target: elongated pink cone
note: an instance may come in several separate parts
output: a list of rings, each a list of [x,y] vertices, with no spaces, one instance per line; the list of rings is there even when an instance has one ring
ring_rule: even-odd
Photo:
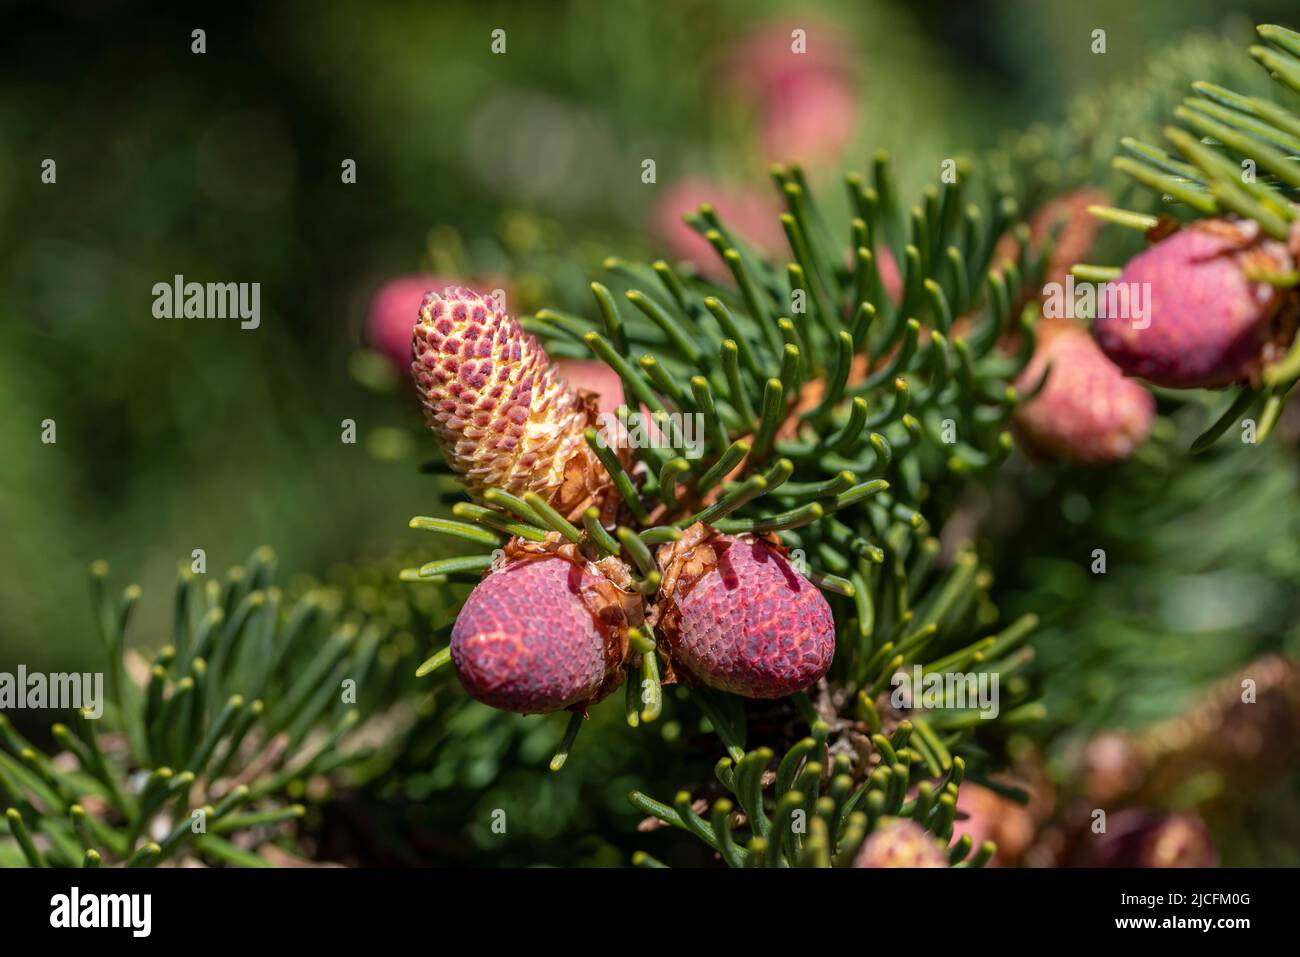
[[[940,868],[948,866],[948,860],[936,837],[909,819],[897,819],[891,822],[885,823],[868,837],[860,849],[853,863],[854,868]]]
[[[452,661],[462,685],[474,699],[499,709],[522,713],[548,713],[593,700],[606,680],[608,669],[606,637],[583,599],[583,589],[595,586],[595,579],[579,565],[560,557],[520,563],[492,573],[474,588],[458,616],[451,637]]]
[[[1084,464],[1100,464],[1127,458],[1147,437],[1154,417],[1155,403],[1150,393],[1138,383],[1128,378],[1105,357],[1084,329],[1070,321],[1045,319],[1038,324],[1038,339],[1033,357],[1016,382],[1016,388],[1024,392],[1036,386],[1049,362],[1052,370],[1041,393],[1015,410],[1013,420],[1022,439],[1038,454],[1062,461]]]
[[[450,467],[461,476],[473,496],[495,487],[517,495],[533,490],[565,514],[599,494],[610,480],[583,437],[586,426],[595,424],[595,410],[562,382],[539,343],[494,301],[466,288],[454,287],[424,296],[413,332],[414,354],[411,369],[428,423]]]
[[[665,574],[657,608],[659,628],[674,666],[710,687],[753,698],[778,698],[806,689],[826,674],[835,653],[835,633],[831,610],[818,588],[793,569],[782,553],[765,542],[721,535],[696,524],[684,534],[681,541],[662,547],[658,556]]]
[[[1130,259],[1116,282],[1133,290],[1149,289],[1149,316],[1135,323],[1133,316],[1099,316],[1092,327],[1100,348],[1124,372],[1170,388],[1213,388],[1247,380],[1257,372],[1267,357],[1276,331],[1272,323],[1285,296],[1278,288],[1248,279],[1246,270],[1252,266],[1285,272],[1295,267],[1285,245],[1260,237],[1254,223],[1220,220],[1194,222]]]
[[[440,278],[430,275],[420,274],[397,277],[388,281],[375,292],[368,309],[365,329],[367,342],[371,348],[387,356],[400,371],[408,370],[412,357],[412,338],[422,300],[426,292],[432,289],[441,289],[450,284]]]

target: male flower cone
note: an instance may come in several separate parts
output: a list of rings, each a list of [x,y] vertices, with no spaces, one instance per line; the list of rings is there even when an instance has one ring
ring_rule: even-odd
[[[517,495],[533,490],[566,515],[591,503],[608,478],[583,436],[584,429],[596,422],[595,405],[566,387],[540,344],[493,300],[463,287],[448,287],[442,294],[426,293],[414,328],[412,372],[428,423],[451,469],[461,475],[470,493],[476,497],[495,487]]]

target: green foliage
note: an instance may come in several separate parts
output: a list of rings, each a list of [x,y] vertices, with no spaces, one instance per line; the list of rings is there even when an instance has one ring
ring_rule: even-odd
[[[1026,130],[1003,134],[1002,141],[986,160],[999,188],[1017,199],[1025,210],[1038,209],[1054,198],[1083,187],[1100,188],[1114,197],[1115,201],[1149,213],[1160,206],[1160,197],[1143,190],[1111,167],[1117,144],[1128,137],[1156,137],[1167,116],[1179,106],[1193,82],[1224,86],[1256,96],[1266,94],[1272,86],[1267,79],[1242,52],[1234,35],[1197,33],[1150,53],[1139,76],[1126,76],[1078,94],[1067,105],[1061,123],[1038,123]]]
[[[595,356],[617,372],[628,396],[647,406],[673,447],[638,443],[635,482],[611,454],[604,457],[630,513],[639,517],[662,504],[678,529],[702,520],[729,532],[775,531],[809,556],[851,542],[869,563],[875,554],[869,542],[926,524],[917,510],[931,492],[927,479],[987,471],[1011,451],[1007,420],[1019,397],[1011,384],[1033,352],[1032,316],[1015,308],[1042,266],[1042,254],[990,270],[995,241],[1012,222],[1016,204],[1003,199],[987,224],[976,204],[963,205],[966,170],[904,212],[897,203],[887,158],[880,155],[870,187],[856,174],[846,180],[854,206],[845,244],[837,244],[798,167],[774,167],[773,177],[790,210],[781,217],[792,251],[788,263],[769,262],[756,255],[706,206],[687,217],[731,271],[736,288],[727,289],[659,261],[649,266],[611,258],[606,264],[632,310],[601,283],[593,283],[599,320],[543,309],[522,324],[547,339],[552,355]],[[502,522],[535,537],[554,529],[576,540],[580,531],[538,504],[497,491],[487,495],[496,515],[465,505],[458,514],[487,525],[487,532],[420,517],[412,525],[462,537],[487,535],[501,543]],[[711,423],[708,454],[689,460],[679,431],[667,428],[668,415],[700,413]],[[409,574],[411,579],[441,579],[480,568],[468,557],[429,564]],[[715,504],[698,510],[679,503],[708,490],[736,463],[741,467]],[[878,263],[884,255],[903,263],[901,301],[885,294]],[[999,354],[995,346],[1010,333],[1020,341],[1015,354]],[[808,403],[802,389],[816,379],[826,384],[820,396]],[[846,579],[826,575],[837,594],[854,595]],[[664,539],[657,531],[642,531],[641,547]],[[608,552],[610,544],[596,535],[594,545]],[[856,362],[870,370],[851,379]],[[955,320],[968,317],[969,327],[959,332]]]
[[[266,866],[266,850],[282,844],[280,859],[295,852],[294,828],[308,808],[298,800],[318,798],[344,781],[357,784],[389,764],[410,720],[396,703],[410,683],[412,642],[402,641],[389,622],[347,604],[338,590],[316,588],[291,601],[273,584],[274,558],[261,548],[247,562],[205,583],[184,568],[177,581],[171,641],[145,657],[126,646],[126,634],[141,589],[132,584],[115,597],[109,592],[107,566],[98,562],[92,572],[95,616],[107,655],[107,699],[101,719],[79,711],[72,727],[54,725],[55,752],[49,755],[23,737],[7,717],[0,716],[0,794],[10,807],[0,857],[4,864],[149,866],[191,858],[211,864]]]
[[[1107,728],[1137,728],[1168,717],[1198,701],[1206,685],[1264,653],[1300,651],[1295,582],[1300,566],[1293,548],[1300,503],[1294,452],[1281,443],[1252,446],[1227,442],[1190,461],[1186,446],[1213,414],[1209,393],[1196,393],[1205,401],[1189,401],[1174,410],[1140,457],[1107,476],[1047,469],[1016,476],[1007,491],[998,542],[1016,542],[1014,551],[1003,544],[991,558],[1002,586],[1001,601],[1009,609],[1036,609],[1044,623],[1035,645],[1047,684],[1048,719],[1040,731],[1048,740],[1088,736]],[[1061,553],[1062,530],[1073,551]]]
[[[908,721],[899,721],[888,739],[878,730],[870,737],[881,762],[858,784],[854,776],[855,760],[842,750],[827,765],[829,725],[821,721],[813,721],[810,734],[783,754],[769,788],[765,783],[774,753],[766,747],[720,759],[715,768],[716,779],[733,797],[717,797],[708,809],[708,821],[695,809],[689,792],[678,792],[671,807],[635,791],[628,798],[639,811],[690,834],[711,847],[729,867],[846,867],[852,864],[863,842],[885,818],[908,817],[947,844],[953,836],[958,790],[965,773],[965,762],[959,757],[950,759],[933,780],[922,780],[912,792],[913,770],[933,760],[931,745],[922,743],[934,733],[927,728],[924,733]],[[987,840],[972,856],[972,839],[965,835],[948,850],[952,866],[982,867],[993,855],[997,847]],[[633,859],[638,866],[662,866],[658,860],[641,851]],[[749,832],[748,840],[736,830],[739,825]]]

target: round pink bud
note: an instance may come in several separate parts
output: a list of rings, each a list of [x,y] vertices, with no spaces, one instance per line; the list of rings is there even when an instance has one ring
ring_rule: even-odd
[[[706,568],[701,575],[678,575],[676,567],[666,569],[665,581],[674,583],[665,598],[671,608],[664,616],[664,632],[673,662],[706,686],[753,698],[770,699],[786,696],[808,688],[827,673],[835,652],[835,631],[831,610],[817,587],[796,571],[779,551],[764,543],[717,535],[695,550],[669,560],[688,564],[698,561],[701,547],[713,553],[696,571]]]
[[[1209,219],[1181,229],[1131,259],[1115,282],[1128,286],[1130,303],[1137,294],[1149,307],[1149,315],[1098,315],[1093,330],[1102,351],[1126,373],[1168,388],[1215,388],[1247,380],[1261,367],[1274,332],[1273,320],[1284,297],[1279,289],[1247,277],[1251,267],[1282,271],[1294,268],[1285,245],[1261,237],[1254,223]]]
[[[1101,464],[1126,458],[1147,438],[1155,413],[1155,400],[1142,385],[1126,377],[1099,349],[1084,329],[1067,320],[1043,320],[1038,327],[1038,339],[1033,357],[1016,382],[1016,389],[1029,390],[1037,384],[1050,362],[1051,368],[1041,393],[1015,410],[1013,420],[1020,435],[1033,452],[1058,460],[1083,464]]]
[[[593,585],[596,578],[577,564],[561,558],[521,562],[490,574],[473,589],[456,619],[451,638],[452,662],[462,685],[473,698],[494,708],[521,713],[549,713],[592,700],[607,677],[606,638],[582,598],[583,587]]]

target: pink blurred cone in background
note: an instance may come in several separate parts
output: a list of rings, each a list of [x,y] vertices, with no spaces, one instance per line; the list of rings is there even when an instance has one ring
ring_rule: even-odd
[[[991,862],[992,866],[1004,866],[1016,863],[1033,841],[1035,832],[1033,816],[1025,807],[987,788],[972,782],[964,782],[960,788],[957,807],[966,817],[955,822],[953,840],[957,840],[966,835],[971,837],[974,849],[978,849],[984,841],[992,840],[997,846],[997,851]]]
[[[561,379],[565,381],[572,390],[580,392],[591,392],[598,396],[598,408],[601,413],[614,413],[623,402],[623,391],[622,382],[618,375],[611,367],[600,361],[576,359],[556,359],[554,363]]]
[[[1142,385],[1128,378],[1101,352],[1084,327],[1066,319],[1043,319],[1038,325],[1038,336],[1033,358],[1014,383],[1018,391],[1027,392],[1035,387],[1050,362],[1049,376],[1040,394],[1016,408],[1012,419],[1023,442],[1035,453],[1045,458],[1080,464],[1102,464],[1126,459],[1144,442],[1151,429],[1156,410],[1155,399]]]
[[[779,249],[783,238],[779,217],[781,211],[776,202],[759,193],[696,178],[679,181],[667,187],[653,213],[653,226],[656,233],[668,247],[672,259],[689,261],[705,276],[718,282],[729,282],[730,272],[708,241],[683,221],[683,214],[694,211],[703,203],[709,203],[715,208],[724,226],[739,238],[760,252],[771,253]]]
[[[791,158],[811,168],[833,167],[853,137],[856,124],[857,99],[852,87],[836,78],[820,75],[795,79],[777,92],[766,107],[762,133],[764,152],[769,159]]]
[[[1142,809],[1126,809],[1110,814],[1105,833],[1091,836],[1083,865],[1092,867],[1163,868],[1218,866],[1219,855],[1204,821],[1196,814],[1188,812],[1167,812]]]
[[[797,21],[765,23],[739,40],[728,59],[727,80],[738,95],[758,112],[764,156],[773,161],[796,160],[810,167],[834,166],[855,134],[860,106],[854,69],[855,53],[841,38],[845,27],[832,21],[803,18]]]
[[[373,296],[367,313],[365,331],[366,342],[371,348],[387,357],[404,373],[411,362],[413,330],[416,324],[421,303],[425,293],[434,290],[440,291],[453,283],[440,277],[424,274],[396,277],[386,282]]]

